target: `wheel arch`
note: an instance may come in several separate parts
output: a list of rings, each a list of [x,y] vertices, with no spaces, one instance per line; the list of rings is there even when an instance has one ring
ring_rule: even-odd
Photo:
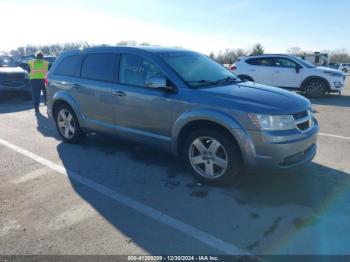
[[[305,89],[306,84],[311,81],[314,80],[319,80],[323,81],[326,84],[327,90],[328,93],[331,89],[331,88],[330,84],[328,80],[320,76],[310,76],[303,80],[303,81],[300,88],[300,91],[304,91]]]
[[[56,111],[59,106],[63,104],[65,104],[69,106],[74,112],[79,122],[79,123],[81,127],[84,119],[84,117],[81,111],[80,111],[78,103],[75,100],[72,96],[64,92],[59,92],[55,94],[53,98],[52,109],[52,115],[54,119],[56,116]]]
[[[239,122],[234,119],[233,118],[219,112],[205,112],[201,110],[201,113],[197,112],[187,113],[183,116],[178,119],[175,124],[173,130],[172,135],[173,139],[172,144],[172,149],[175,154],[180,155],[186,137],[194,130],[201,128],[214,128],[221,131],[232,140],[235,145],[239,151],[239,155],[244,162],[251,162],[251,160],[255,154],[255,151],[252,139],[248,133],[244,129]],[[213,115],[216,117],[207,117]]]

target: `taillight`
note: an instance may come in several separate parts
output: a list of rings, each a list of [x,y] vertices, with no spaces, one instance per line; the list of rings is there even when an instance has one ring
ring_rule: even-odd
[[[45,88],[46,86],[47,88],[48,84],[47,74],[44,79]]]
[[[229,68],[229,70],[233,71],[237,69],[238,68],[234,65],[231,65]]]

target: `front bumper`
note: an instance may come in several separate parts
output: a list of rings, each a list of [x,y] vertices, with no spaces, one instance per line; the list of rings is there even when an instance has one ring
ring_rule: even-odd
[[[345,86],[346,77],[345,76],[341,78],[335,78],[331,80],[330,81],[330,92],[338,92],[343,90]]]
[[[11,85],[1,84],[0,82],[0,91],[21,92],[31,93],[31,88],[30,81],[26,79],[22,82],[15,85]]]
[[[316,142],[319,129],[316,119],[312,128],[306,132],[301,132],[296,130],[265,132],[259,131],[248,131],[252,139],[254,150],[250,156],[246,156],[246,169],[250,169],[252,170],[256,169],[277,170],[275,171],[288,170],[300,167],[310,162],[316,154],[317,148]]]

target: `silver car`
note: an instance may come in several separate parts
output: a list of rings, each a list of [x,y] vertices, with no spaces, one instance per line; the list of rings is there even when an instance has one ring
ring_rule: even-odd
[[[48,74],[48,110],[55,122],[59,133],[63,140],[69,143],[79,142],[89,132],[95,132],[116,135],[123,138],[155,144],[182,157],[185,163],[196,177],[207,182],[221,183],[235,177],[244,170],[262,168],[276,170],[284,170],[301,166],[311,161],[316,153],[316,140],[319,129],[318,124],[313,114],[309,100],[295,93],[239,79],[231,72],[208,57],[192,51],[182,49],[153,47],[99,47],[66,52],[60,55]]]

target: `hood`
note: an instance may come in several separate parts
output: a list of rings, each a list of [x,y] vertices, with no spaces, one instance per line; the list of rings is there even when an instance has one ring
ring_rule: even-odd
[[[336,69],[328,67],[324,67],[320,66],[321,67],[317,67],[315,68],[323,71],[327,71],[340,74],[344,74],[344,72],[338,69]]]
[[[26,71],[20,67],[0,67],[0,73],[27,73],[27,71]]]
[[[310,107],[310,101],[302,96],[290,91],[284,90],[280,88],[263,85],[250,82],[243,82],[238,84],[202,89],[203,91],[212,94],[209,96],[216,98],[215,103],[221,104],[228,103],[231,108],[238,110],[252,113],[271,114],[290,114],[306,110]]]

